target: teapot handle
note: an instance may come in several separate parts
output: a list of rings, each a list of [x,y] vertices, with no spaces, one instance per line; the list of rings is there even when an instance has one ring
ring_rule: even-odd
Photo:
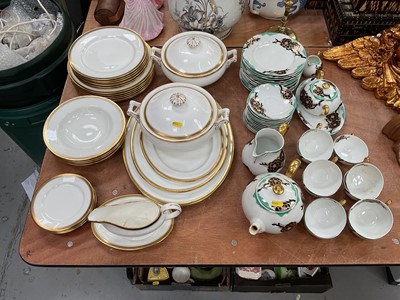
[[[256,15],[259,15],[259,12],[253,8],[254,4],[254,0],[250,0],[249,3],[249,8],[250,12]]]
[[[294,159],[296,160],[292,161],[287,170],[285,174],[287,177],[292,178],[301,164],[301,163],[300,159]]]

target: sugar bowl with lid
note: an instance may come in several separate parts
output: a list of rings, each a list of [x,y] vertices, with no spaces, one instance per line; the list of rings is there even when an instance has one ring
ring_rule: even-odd
[[[229,108],[218,108],[216,102],[212,96],[204,89],[195,85],[186,83],[169,83],[158,87],[145,96],[141,103],[131,100],[127,113],[138,121],[144,137],[158,147],[165,149],[178,150],[180,151],[194,149],[212,137],[215,132],[225,123],[229,122]]]
[[[237,61],[237,49],[232,49],[227,51],[226,47],[222,41],[213,35],[206,32],[189,31],[177,34],[168,40],[161,49],[152,46],[152,53],[151,57],[161,68],[166,77],[173,82],[182,82],[194,84],[200,86],[206,86],[211,84],[220,79],[227,69],[232,63]]]
[[[324,76],[324,72],[322,69],[318,69],[316,73],[316,77],[314,78],[307,79],[300,84],[297,93],[299,97],[299,103],[305,110],[308,113],[315,116],[325,116],[336,111],[340,106],[342,102],[340,91],[338,87],[331,81],[323,78]]]
[[[256,176],[254,180],[248,184],[243,193],[242,198],[242,208],[246,218],[250,221],[249,234],[254,235],[264,232],[275,234],[283,233],[292,229],[295,225],[301,221],[304,213],[303,197],[301,189],[291,177],[302,163],[297,159],[291,163],[285,175],[278,173],[267,173]]]

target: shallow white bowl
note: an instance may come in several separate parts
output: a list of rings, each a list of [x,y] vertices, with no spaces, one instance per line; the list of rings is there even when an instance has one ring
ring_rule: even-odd
[[[346,189],[351,196],[357,199],[365,199],[370,198],[374,199],[378,197],[383,189],[384,183],[384,179],[382,174],[380,170],[375,166],[369,163],[361,163],[352,167],[347,173],[345,177],[345,185]]]
[[[333,199],[329,198],[318,198],[311,202],[308,206],[305,213],[304,218],[305,224],[308,230],[315,236],[319,238],[328,239],[333,238],[339,235],[345,227],[347,218],[346,212],[342,205],[337,201]]]
[[[357,202],[350,208],[348,216],[349,223],[354,233],[360,237],[367,239],[377,239],[381,238],[387,234],[391,229],[393,225],[393,215],[390,209],[386,204],[381,201],[377,199],[365,199]]]
[[[333,142],[332,138],[329,133],[323,130],[319,129],[310,129],[303,133],[303,134],[298,141],[297,145],[297,149],[298,153],[301,157],[304,162],[309,163],[318,160],[326,160],[330,158],[333,152]]]
[[[334,142],[334,152],[338,157],[340,162],[351,165],[363,162],[367,158],[369,154],[368,147],[364,141],[360,138],[356,136],[348,134],[344,134],[337,137]]]
[[[318,160],[309,164],[305,169],[303,173],[303,182],[305,186],[307,191],[314,195],[321,197],[327,197],[332,195],[336,193],[341,185],[342,181],[342,173],[339,167],[334,163],[328,160]]]

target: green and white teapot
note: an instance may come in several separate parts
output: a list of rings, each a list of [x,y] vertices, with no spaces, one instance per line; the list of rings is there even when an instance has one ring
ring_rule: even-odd
[[[275,234],[282,233],[291,230],[294,226],[300,222],[304,214],[303,196],[300,188],[295,181],[291,178],[301,163],[298,159],[291,163],[288,170],[285,175],[278,173],[267,173],[256,176],[254,180],[248,184],[243,193],[242,198],[242,208],[246,217],[250,221],[249,233],[253,235],[264,232]]]

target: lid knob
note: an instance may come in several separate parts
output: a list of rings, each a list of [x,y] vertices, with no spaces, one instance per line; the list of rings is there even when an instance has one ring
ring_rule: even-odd
[[[200,40],[195,36],[188,38],[186,42],[187,44],[190,48],[194,48],[198,46],[200,44]]]
[[[186,96],[183,94],[178,92],[173,94],[170,97],[170,102],[175,106],[179,106],[183,105],[186,101]]]
[[[272,188],[273,192],[277,195],[280,195],[284,193],[284,189],[280,181],[279,183],[277,183],[273,185],[273,190]]]

